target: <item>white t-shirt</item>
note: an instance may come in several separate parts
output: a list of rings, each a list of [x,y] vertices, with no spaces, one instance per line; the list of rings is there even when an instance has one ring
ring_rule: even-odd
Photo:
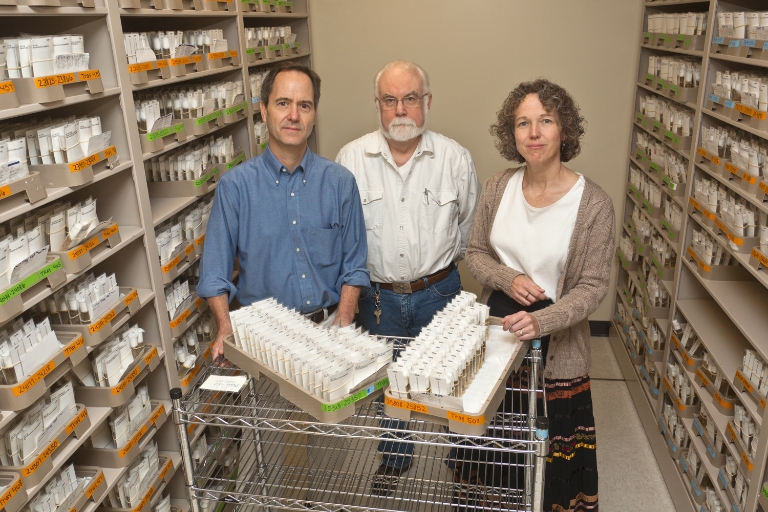
[[[513,269],[523,272],[544,290],[547,297],[555,303],[558,282],[566,262],[570,240],[573,232],[585,183],[583,175],[579,174],[579,179],[565,195],[556,202],[546,207],[538,208],[529,205],[525,199],[522,188],[524,172],[520,171],[515,173],[509,180],[495,218],[490,237],[491,246],[498,255],[502,263]]]

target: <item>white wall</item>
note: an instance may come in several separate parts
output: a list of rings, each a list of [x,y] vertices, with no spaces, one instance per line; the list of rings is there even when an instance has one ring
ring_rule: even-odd
[[[567,165],[593,179],[611,195],[618,216],[623,210],[638,54],[641,31],[642,2],[638,0],[535,0],[477,0],[473,2],[450,0],[399,0],[377,1],[351,0],[310,0],[312,63],[322,79],[317,131],[319,154],[332,159],[345,143],[377,128],[372,79],[385,62],[398,58],[412,60],[423,66],[430,75],[433,97],[429,128],[453,138],[472,152],[481,182],[510,165],[496,151],[488,130],[505,97],[521,81],[544,76],[565,87],[580,105],[588,124],[581,155]],[[591,319],[609,320],[614,296],[612,291]],[[480,291],[464,266],[461,277],[466,289]]]

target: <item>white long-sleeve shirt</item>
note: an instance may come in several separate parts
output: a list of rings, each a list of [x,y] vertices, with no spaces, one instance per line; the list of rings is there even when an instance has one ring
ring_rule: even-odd
[[[479,197],[479,182],[470,152],[450,138],[430,131],[424,133],[411,159],[401,167],[397,168],[383,134],[378,130],[349,143],[340,150],[335,160],[355,174],[360,193],[365,221],[368,246],[368,268],[373,282],[411,281],[434,273],[463,258],[465,253]]]

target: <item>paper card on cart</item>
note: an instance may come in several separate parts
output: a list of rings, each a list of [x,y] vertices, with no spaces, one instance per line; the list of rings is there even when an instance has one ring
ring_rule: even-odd
[[[207,378],[200,388],[204,390],[231,392],[237,392],[241,390],[247,381],[247,376],[242,375],[240,376],[228,376],[212,375]]]
[[[25,375],[30,375],[39,368],[50,361],[55,354],[60,350],[60,345],[56,336],[55,332],[52,331],[47,335],[40,342],[35,345],[34,350],[31,350],[21,355],[20,360]]]
[[[46,246],[19,262],[12,270],[11,283],[15,283],[29,275],[34,271],[38,270],[44,266],[45,264],[48,253],[48,246]]]

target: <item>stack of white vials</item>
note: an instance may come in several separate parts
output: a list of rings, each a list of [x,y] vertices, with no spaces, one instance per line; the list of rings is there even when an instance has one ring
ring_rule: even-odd
[[[300,386],[307,392],[325,401],[335,401],[348,394],[360,383],[364,381],[390,362],[392,355],[392,344],[383,339],[368,334],[353,326],[329,329],[321,328],[296,311],[279,304],[274,298],[268,298],[230,313],[236,346],[251,355],[256,361]]]
[[[486,322],[489,316],[489,307],[476,302],[476,296],[468,292],[461,292],[445,309],[435,315],[430,323],[408,346],[388,370],[391,392],[409,397],[409,393],[428,393],[444,396],[462,396],[480,369],[485,359],[485,352],[488,329]]]

